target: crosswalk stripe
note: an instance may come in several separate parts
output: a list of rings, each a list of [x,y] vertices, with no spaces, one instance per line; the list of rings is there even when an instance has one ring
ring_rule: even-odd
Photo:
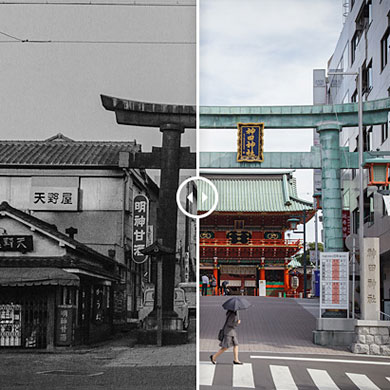
[[[271,373],[275,386],[276,390],[298,390],[294,380],[288,367],[284,366],[270,365],[270,369]]]
[[[359,374],[345,373],[360,390],[380,390],[380,388],[375,385],[367,376],[362,374]]]
[[[250,363],[245,363],[242,365],[233,365],[233,387],[255,388],[254,380],[253,375],[252,364]]]
[[[200,362],[199,373],[199,384],[203,386],[211,386],[213,383],[214,376],[215,372],[215,368],[216,366],[210,362]]]
[[[334,382],[327,372],[326,370],[312,369],[307,369],[313,381],[319,390],[339,390],[339,388]]]

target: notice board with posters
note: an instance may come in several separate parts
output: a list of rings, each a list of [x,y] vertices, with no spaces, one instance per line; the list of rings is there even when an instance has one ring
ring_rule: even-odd
[[[320,252],[320,309],[348,309],[349,297],[349,291],[348,287],[349,277],[349,252]]]

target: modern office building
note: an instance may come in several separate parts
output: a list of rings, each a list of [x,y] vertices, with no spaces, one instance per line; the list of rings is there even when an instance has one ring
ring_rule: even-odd
[[[345,5],[344,24],[334,52],[327,63],[327,72],[344,72],[353,73],[362,70],[363,90],[363,102],[390,97],[390,2],[386,0],[349,0]],[[359,177],[357,169],[348,169],[343,171],[341,177],[343,193],[343,208],[349,210],[351,223],[351,233],[357,233],[359,228],[359,212],[364,212],[364,237],[380,237],[381,291],[381,311],[390,315],[390,219],[383,200],[383,196],[373,188],[368,186],[368,170],[364,170],[364,210],[359,210]],[[355,75],[344,75],[330,76],[326,79],[324,70],[314,70],[314,104],[332,104],[358,102],[358,90]],[[363,146],[365,151],[390,151],[389,124],[374,126],[363,127]],[[358,128],[344,128],[340,135],[340,146],[348,147],[350,152],[357,152],[359,139],[358,134]]]

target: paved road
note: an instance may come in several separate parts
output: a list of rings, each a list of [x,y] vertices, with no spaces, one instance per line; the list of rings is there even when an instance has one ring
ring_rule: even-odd
[[[232,353],[222,355],[216,366],[209,361],[209,354],[204,352],[200,357],[200,376],[199,381],[201,390],[220,390],[252,388],[268,390],[310,390],[314,389],[325,390],[350,390],[354,389],[369,390],[381,390],[390,389],[390,358],[377,358],[357,356],[323,355],[302,354],[298,355],[292,354],[254,353],[240,353],[240,359],[245,363],[241,366],[232,364]]]
[[[240,312],[241,323],[238,328],[239,352],[240,359],[245,364],[241,366],[232,364],[233,356],[231,349],[219,357],[217,365],[213,365],[209,359],[210,353],[219,350],[216,334],[224,322],[225,313],[221,306],[228,297],[201,297],[200,314],[200,358],[199,377],[201,390],[223,390],[252,388],[270,390],[274,389],[279,390],[348,390],[390,390],[390,358],[377,358],[352,354],[345,347],[335,348],[322,347],[312,344],[312,332],[315,328],[316,317],[318,313],[318,300],[310,299],[291,299],[264,297],[246,297],[253,305],[247,310]]]
[[[312,332],[315,328],[316,321],[315,317],[318,313],[318,300],[310,299],[292,299],[268,297],[245,297],[253,304],[249,309],[240,312],[241,323],[238,329],[238,337],[241,351],[253,352],[264,351],[270,352],[325,353],[333,354],[338,353],[342,354],[347,352],[347,348],[327,348],[312,344]],[[225,312],[221,305],[229,297],[217,296],[200,297],[200,351],[214,351],[218,349],[218,342],[216,338],[218,331],[223,325],[225,318]]]
[[[195,322],[192,318],[189,334],[191,343],[178,346],[167,346],[159,348],[152,346],[138,346],[130,347],[132,343],[131,337],[125,337],[105,343],[98,347],[64,353],[33,353],[29,352],[19,353],[4,351],[0,354],[0,390],[94,390],[98,389],[111,390],[158,390],[163,389],[196,390],[196,361]]]

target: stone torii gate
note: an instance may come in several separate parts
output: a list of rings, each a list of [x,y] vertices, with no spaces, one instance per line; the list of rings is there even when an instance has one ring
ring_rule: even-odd
[[[266,107],[254,106],[217,106],[200,106],[200,128],[207,129],[237,129],[237,123],[253,123],[264,122],[265,129],[282,129],[315,128],[320,136],[320,147],[313,146],[310,152],[264,152],[264,162],[245,163],[237,162],[236,152],[200,152],[200,168],[231,168],[322,169],[322,193],[323,225],[325,240],[325,252],[338,252],[343,251],[342,216],[342,198],[340,184],[340,169],[359,168],[358,153],[350,153],[347,148],[340,147],[339,132],[343,127],[358,127],[358,103],[352,103],[348,104],[304,106],[270,106]],[[363,103],[363,126],[377,125],[387,123],[390,106],[390,98],[387,98]],[[379,315],[379,299],[377,299],[375,310],[366,311],[364,299],[362,299],[362,312],[364,320],[377,320]],[[361,255],[360,267],[361,271],[361,280],[365,280],[365,256]],[[381,156],[380,152],[366,152],[365,160],[376,155]],[[365,285],[361,283],[361,296],[365,297]]]
[[[179,177],[180,169],[196,169],[196,154],[190,152],[190,147],[181,147],[181,134],[188,128],[196,128],[196,111],[194,106],[158,104],[134,101],[101,95],[102,103],[105,109],[115,112],[117,124],[159,128],[163,134],[162,147],[153,147],[151,153],[136,153],[130,156],[129,168],[148,169],[161,169],[159,197],[159,206],[157,214],[157,227],[156,240],[173,252],[163,258],[162,285],[163,289],[162,306],[163,330],[176,331],[177,315],[174,310],[175,262],[175,257],[177,226],[177,213],[176,194],[179,184]],[[157,294],[155,294],[155,307],[152,315],[156,316]]]

